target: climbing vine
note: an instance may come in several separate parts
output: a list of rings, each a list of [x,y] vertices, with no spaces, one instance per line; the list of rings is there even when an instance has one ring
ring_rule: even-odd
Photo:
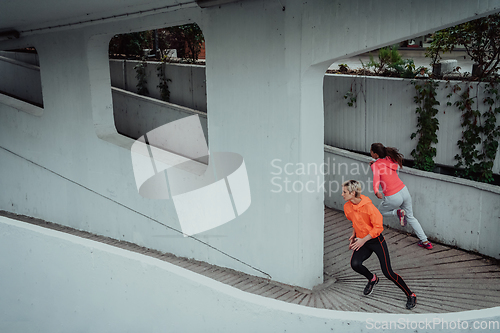
[[[169,102],[170,98],[170,92],[168,84],[168,82],[171,82],[171,79],[166,78],[166,72],[165,74],[166,64],[169,58],[167,55],[163,55],[161,63],[157,65],[157,75],[159,79],[159,83],[157,87],[160,89],[161,97],[163,101]]]
[[[500,112],[500,107],[496,107],[497,102],[500,98],[498,91],[497,84],[493,82],[485,84],[483,103],[487,106],[487,110],[483,113],[473,104],[477,105],[479,84],[476,84],[475,95],[471,94],[473,91],[473,85],[467,84],[463,92],[459,94],[459,99],[454,104],[462,113],[461,117],[462,137],[457,143],[461,153],[454,156],[458,163],[454,166],[458,168],[457,175],[461,177],[488,183],[494,180],[492,171],[497,151],[499,146],[498,139],[500,136],[500,125],[497,125],[497,116]],[[454,85],[451,92],[457,94],[461,89],[459,85]]]
[[[137,64],[134,68],[136,71],[136,77],[137,81],[136,88],[138,89],[137,93],[140,95],[146,96],[150,95],[147,86],[147,75],[146,71],[147,67],[147,62],[145,58],[143,58],[142,61]]]
[[[359,90],[358,87],[357,77],[356,77],[351,84],[349,91],[343,96],[347,101],[348,106],[353,107],[357,107],[357,100],[360,93],[363,97],[366,103],[366,99],[365,90],[362,82],[359,82]]]
[[[411,140],[418,136],[418,140],[416,148],[412,150],[411,154],[414,159],[415,164],[415,168],[426,171],[433,171],[435,165],[434,158],[437,152],[434,146],[438,141],[437,132],[439,129],[439,122],[436,116],[439,110],[434,107],[440,104],[436,99],[436,90],[438,86],[437,82],[433,80],[413,80],[412,83],[415,87],[416,91],[416,95],[413,101],[418,105],[416,109],[417,116],[417,131],[411,134]]]

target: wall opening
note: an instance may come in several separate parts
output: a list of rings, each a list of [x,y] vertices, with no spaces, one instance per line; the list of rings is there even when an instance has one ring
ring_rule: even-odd
[[[35,48],[31,47],[29,48],[4,51],[0,51],[0,77],[5,79],[0,81],[0,94],[3,95],[2,102],[4,103],[11,104],[17,108],[20,108],[29,113],[40,113],[35,111],[28,111],[32,105],[43,110],[43,99],[42,88],[38,55]]]
[[[192,115],[199,115],[205,138],[208,141],[204,50],[204,39],[200,28],[195,23],[181,26],[116,35],[111,40],[109,44],[110,71],[115,125],[118,133],[136,139],[148,132],[164,124]]]

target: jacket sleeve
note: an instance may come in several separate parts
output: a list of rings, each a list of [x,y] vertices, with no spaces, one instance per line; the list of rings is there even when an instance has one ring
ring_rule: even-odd
[[[377,237],[382,233],[383,229],[383,219],[382,215],[375,206],[373,206],[370,212],[370,222],[372,226],[372,228],[369,233],[373,239]]]
[[[351,221],[350,217],[348,216],[350,215],[349,212],[349,207],[348,209],[347,204],[348,203],[344,204],[344,213],[347,219],[347,220]]]
[[[376,163],[372,163],[371,167],[373,174],[373,186],[374,192],[375,194],[379,192],[380,178],[380,171]]]

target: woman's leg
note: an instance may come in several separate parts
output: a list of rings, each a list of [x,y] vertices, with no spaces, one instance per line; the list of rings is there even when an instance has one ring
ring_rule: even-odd
[[[368,259],[371,255],[373,251],[370,250],[365,244],[361,248],[356,251],[353,251],[350,263],[353,270],[360,274],[364,276],[369,280],[373,279],[373,275],[363,264],[363,262]]]
[[[423,242],[427,242],[427,237],[424,232],[420,224],[417,219],[413,216],[412,205],[412,199],[408,190],[406,186],[400,191],[403,201],[402,200],[401,209],[405,210],[405,216],[409,225],[413,228],[418,238]]]
[[[389,252],[384,238],[381,234],[380,236],[367,242],[363,247],[368,244],[372,251],[376,253],[376,254],[379,259],[380,264],[383,274],[404,292],[407,297],[413,294],[412,293],[404,281],[401,276],[394,272],[393,271],[391,266]]]
[[[384,196],[383,200],[380,204],[378,208],[380,212],[383,216],[396,216],[397,208],[398,210],[403,203],[403,196],[401,195],[401,191],[391,196]]]

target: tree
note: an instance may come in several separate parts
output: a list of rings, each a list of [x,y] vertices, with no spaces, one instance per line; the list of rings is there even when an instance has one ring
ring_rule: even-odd
[[[467,53],[476,64],[477,70],[472,74],[480,79],[489,76],[495,76],[499,68],[500,58],[500,14],[494,14],[487,17],[471,21],[436,32],[430,47],[427,49],[426,56],[432,58],[434,64],[441,58],[439,52],[451,52],[458,45],[463,45]]]
[[[197,61],[202,45],[204,41],[204,37],[200,28],[196,23],[192,23],[194,24],[190,24],[173,27],[167,29],[168,33],[168,40],[171,47],[177,49],[177,54],[179,58],[185,58],[189,59],[193,63]]]
[[[143,56],[143,49],[151,48],[152,40],[152,31],[145,31],[141,32],[138,32],[116,35],[110,40],[109,54],[117,54],[124,55],[128,57],[132,56],[137,57]]]

